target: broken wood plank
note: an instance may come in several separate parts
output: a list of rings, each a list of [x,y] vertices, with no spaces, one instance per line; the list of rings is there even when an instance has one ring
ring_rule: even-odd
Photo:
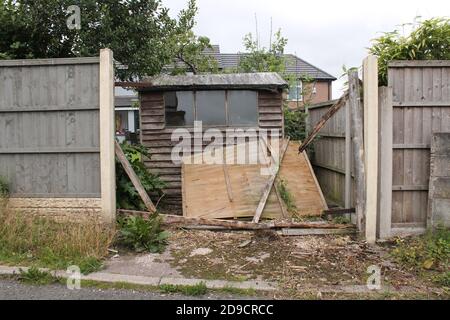
[[[320,121],[315,125],[311,132],[308,136],[303,142],[299,148],[299,153],[302,153],[314,139],[318,134],[320,130],[324,127],[327,121],[343,106],[344,106],[348,98],[348,92],[345,92],[337,102],[330,107],[327,111],[322,117]]]
[[[267,202],[267,200],[274,184],[276,178],[277,178],[280,167],[281,164],[285,153],[289,144],[289,140],[287,140],[284,144],[283,148],[279,157],[280,157],[278,164],[276,164],[276,170],[269,179],[264,189],[253,219],[253,223],[258,223],[260,219],[262,213]]]
[[[282,221],[272,221],[260,223],[256,223],[244,221],[232,220],[209,219],[197,218],[191,218],[180,216],[162,214],[164,215],[160,215],[164,224],[170,225],[183,224],[193,226],[197,225],[222,227],[228,230],[258,230],[282,228],[294,228],[317,229],[328,229],[353,228],[354,226],[350,224],[315,223]],[[118,214],[128,216],[140,216],[147,219],[150,215],[148,212],[118,209]]]
[[[345,214],[354,213],[356,212],[355,208],[347,208],[343,209],[337,209],[325,210],[323,211],[323,215],[334,215]]]
[[[155,213],[157,210],[147,193],[139,179],[133,169],[122,149],[117,141],[115,141],[115,151],[116,155],[123,167],[142,200],[150,213]]]
[[[341,228],[337,229],[299,229],[285,228],[281,230],[283,236],[295,236],[316,235],[331,235],[348,234],[352,234],[356,233],[356,229],[349,229],[351,228],[345,229]]]
[[[224,158],[223,166],[222,164],[223,168],[224,176],[226,184],[227,191],[228,197],[230,202],[233,202],[233,195],[231,185],[230,178],[227,165]]]

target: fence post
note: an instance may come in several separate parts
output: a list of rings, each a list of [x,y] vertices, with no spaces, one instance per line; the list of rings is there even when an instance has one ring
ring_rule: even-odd
[[[378,119],[379,115],[378,108],[378,62],[376,57],[370,55],[364,59],[363,66],[364,105],[364,130],[365,134],[364,139],[365,158],[366,168],[366,225],[365,229],[366,241],[369,243],[375,243],[376,239],[377,226],[378,188],[378,145],[379,123]]]
[[[99,98],[100,110],[100,155],[101,177],[101,197],[102,215],[105,222],[112,223],[115,221],[116,212],[115,175],[115,160],[114,137],[115,133],[114,126],[114,77],[113,54],[110,49],[101,49],[100,52]]]
[[[350,104],[347,100],[345,107],[345,194],[344,196],[345,208],[352,208],[351,197],[352,190],[351,186],[352,176],[351,160],[352,152],[351,121],[351,111]]]
[[[351,126],[353,130],[353,161],[354,165],[356,200],[355,198],[356,220],[356,225],[359,232],[363,233],[365,229],[365,203],[366,195],[365,193],[366,187],[364,161],[363,128],[363,114],[362,106],[360,102],[361,98],[358,71],[354,70],[348,73],[349,89],[349,97],[348,104],[351,114]]]
[[[382,239],[385,239],[390,237],[392,211],[392,188],[393,166],[393,117],[392,94],[392,87],[380,87],[379,98],[380,106],[379,110],[380,114],[380,141],[379,160],[380,164],[379,168],[380,172],[380,191],[378,236]]]

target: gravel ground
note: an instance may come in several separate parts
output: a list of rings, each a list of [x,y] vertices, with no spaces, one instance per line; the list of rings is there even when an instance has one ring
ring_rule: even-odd
[[[214,294],[210,293],[203,296],[197,297],[187,296],[179,294],[166,294],[158,292],[115,289],[81,288],[80,290],[68,290],[65,286],[57,284],[42,286],[36,286],[24,284],[13,280],[0,279],[0,300],[203,300],[208,299],[213,300],[240,299],[244,297],[233,295],[223,294]]]

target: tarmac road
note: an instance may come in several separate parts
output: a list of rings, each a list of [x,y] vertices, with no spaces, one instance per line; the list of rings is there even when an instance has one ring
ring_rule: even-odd
[[[41,286],[27,285],[14,280],[0,279],[0,300],[206,300],[244,299],[252,298],[228,294],[223,294],[209,293],[203,296],[196,297],[179,294],[165,294],[160,292],[127,290],[119,289],[102,289],[90,287],[77,290],[70,290],[65,286],[60,284],[56,284]]]

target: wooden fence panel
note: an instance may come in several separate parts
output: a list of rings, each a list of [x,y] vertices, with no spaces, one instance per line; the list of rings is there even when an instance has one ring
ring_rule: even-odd
[[[433,132],[450,132],[450,62],[432,61],[419,62],[415,61],[408,62],[392,62],[389,66],[389,86],[392,90],[393,123],[392,127],[393,131],[392,182],[392,222],[393,234],[406,228],[425,229],[427,222],[428,195],[430,170],[430,145]]]
[[[346,160],[346,129],[351,130],[350,126],[346,128],[348,101],[325,125],[321,130],[318,136],[313,143],[310,153],[310,159],[319,182],[326,198],[329,203],[343,207],[354,207],[354,184],[352,178],[351,189],[349,193],[350,201],[346,206],[345,192]],[[311,128],[317,123],[326,112],[337,100],[327,102],[313,105],[308,107],[308,127]],[[351,160],[351,172],[353,175],[353,166]],[[351,154],[351,150],[347,151]]]

